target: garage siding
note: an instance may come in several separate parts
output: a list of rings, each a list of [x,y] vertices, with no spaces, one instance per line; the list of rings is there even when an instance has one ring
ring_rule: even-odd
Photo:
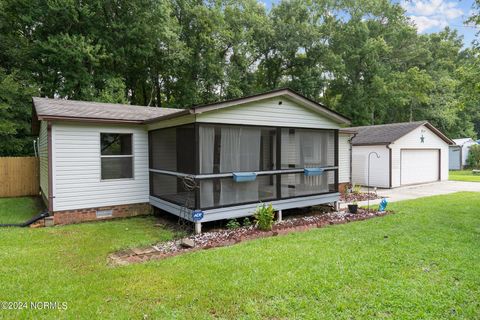
[[[55,123],[52,127],[53,159],[54,211],[107,206],[149,202],[148,148],[148,135],[146,130],[142,127],[106,125],[91,125]],[[111,133],[133,133],[134,179],[125,179],[101,181],[100,138],[100,132]]]
[[[425,126],[422,126],[407,134],[390,145],[392,152],[392,187],[397,187],[401,185],[401,149],[441,149],[441,159],[440,157],[441,167],[440,171],[441,173],[441,180],[448,180],[448,170],[449,160],[448,156],[449,152],[449,147],[447,143]],[[422,144],[421,140],[422,134],[424,138],[424,142]]]
[[[370,173],[370,185],[385,188],[389,187],[390,174],[389,173],[389,149],[384,145],[380,145],[376,146],[354,146],[352,152],[352,183],[366,186],[368,183],[368,154],[373,151],[379,154],[380,158],[378,158],[374,155],[371,156]]]

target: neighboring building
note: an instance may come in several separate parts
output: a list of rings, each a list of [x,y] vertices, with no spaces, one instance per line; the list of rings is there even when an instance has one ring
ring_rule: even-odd
[[[460,146],[456,145],[452,145],[450,146],[449,147],[449,170],[461,170],[463,169],[462,160],[462,149]]]
[[[469,154],[471,146],[474,145],[478,144],[476,141],[471,138],[461,138],[459,139],[453,139],[454,142],[456,146],[453,147],[453,150],[451,150],[451,154],[454,158],[453,163],[454,167],[450,167],[450,169],[455,170],[459,170],[463,169],[463,167],[467,165],[468,154]],[[460,163],[460,166],[457,165],[457,163]]]
[[[349,124],[349,119],[288,89],[281,89],[253,96],[200,106],[185,110],[38,98],[33,98],[34,114],[32,127],[39,136],[41,190],[56,225],[83,221],[133,215],[147,211],[151,205],[190,221],[200,218],[196,225],[199,229],[201,222],[250,216],[260,202],[271,203],[278,210],[337,202],[342,183],[350,183],[350,132],[339,134],[342,127]]]
[[[356,136],[352,140],[353,147],[352,152],[352,182],[356,184],[373,186],[383,188],[392,188],[407,185],[423,183],[448,179],[448,159],[449,145],[453,144],[452,140],[447,137],[425,120],[416,122],[402,123],[348,128],[357,132]],[[370,153],[370,180],[368,176],[368,159]],[[379,158],[375,154],[371,153],[375,151]]]

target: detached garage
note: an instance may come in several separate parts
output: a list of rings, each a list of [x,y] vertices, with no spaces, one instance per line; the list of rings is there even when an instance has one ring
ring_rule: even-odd
[[[449,146],[455,143],[427,121],[417,121],[419,122],[400,123],[348,128],[357,134],[352,140],[352,182],[356,184],[373,186],[383,188],[389,188],[444,180],[448,180],[449,156]],[[370,177],[368,177],[368,164],[370,156]]]

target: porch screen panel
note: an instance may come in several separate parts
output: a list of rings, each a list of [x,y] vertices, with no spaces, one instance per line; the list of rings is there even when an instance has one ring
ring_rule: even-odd
[[[150,179],[151,195],[175,204],[185,207],[189,208],[194,209],[195,205],[195,192],[192,190],[186,190],[181,177],[163,174],[155,173],[150,173]]]
[[[260,142],[261,132],[260,128],[252,127],[221,127],[221,133],[220,156],[220,172],[227,172],[254,171],[259,170],[260,164]],[[244,203],[258,200],[258,180],[249,182],[237,183],[230,179],[221,179],[221,188],[220,192],[219,205],[225,205],[235,203]]]
[[[286,174],[281,174],[281,197],[284,198],[303,196],[332,192],[336,192],[336,188],[334,180],[335,171],[326,171],[320,176],[306,176],[302,173]]]
[[[211,126],[199,126],[199,161],[200,173],[209,173],[213,172],[214,168],[214,157],[215,135],[215,128]],[[214,180],[200,180],[200,201],[203,206],[208,207],[212,207],[214,203]]]
[[[194,155],[195,145],[195,130],[193,125],[186,125],[182,126],[156,130],[150,132],[149,145],[151,160],[150,166],[152,169],[172,171],[186,173],[194,173],[195,167],[195,159]]]
[[[281,169],[334,166],[335,162],[335,134],[333,130],[321,130],[299,129],[286,129],[282,129],[281,138],[281,145],[282,149],[281,154]]]
[[[247,203],[273,200],[277,199],[276,178],[274,175],[257,176],[257,177],[255,182],[234,182],[231,177],[225,178],[216,178],[211,180],[214,187],[213,205],[210,205],[210,201],[205,201],[205,198],[201,198],[200,205],[202,209]]]
[[[208,162],[208,165],[200,165],[200,174],[206,174],[227,173],[241,171],[260,171],[273,170],[276,168],[275,163],[276,129],[256,127],[249,127],[229,125],[217,125],[199,124],[199,154],[201,162]],[[213,166],[210,165],[213,160]]]

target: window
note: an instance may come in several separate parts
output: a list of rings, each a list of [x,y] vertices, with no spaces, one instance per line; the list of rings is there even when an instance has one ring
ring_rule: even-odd
[[[105,133],[101,133],[101,180],[133,178],[133,159],[132,138],[132,134]]]

